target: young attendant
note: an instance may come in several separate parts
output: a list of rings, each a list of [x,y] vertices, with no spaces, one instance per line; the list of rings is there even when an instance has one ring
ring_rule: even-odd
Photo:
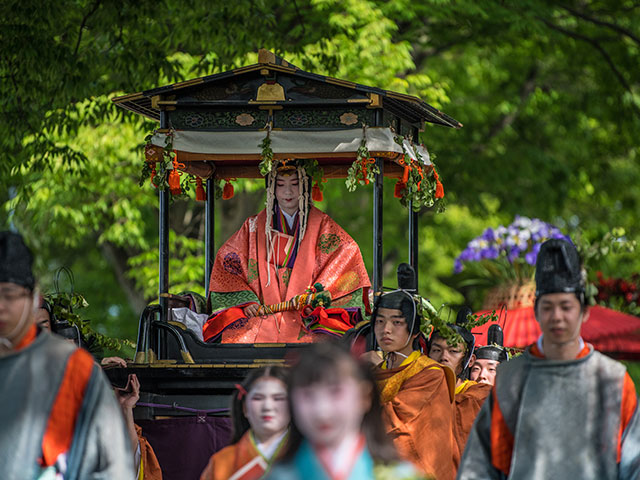
[[[209,342],[220,341],[224,343],[311,342],[314,336],[304,334],[301,312],[291,311],[266,314],[258,311],[259,305],[273,305],[285,302],[304,293],[309,286],[319,283],[332,294],[332,307],[360,307],[366,310],[370,283],[359,248],[352,238],[326,214],[311,205],[310,178],[303,164],[293,160],[276,163],[267,177],[267,206],[262,212],[247,219],[241,228],[218,251],[211,275],[210,296],[213,314],[203,329],[204,340]],[[347,322],[343,327],[344,332],[353,326]],[[326,324],[328,331],[336,327]]]
[[[348,350],[341,345],[324,342],[309,347],[303,352],[297,364],[293,367],[289,383],[290,401],[292,412],[292,422],[290,438],[281,461],[276,464],[267,478],[271,480],[350,480],[373,479],[378,469],[386,470],[387,478],[415,478],[415,470],[408,464],[398,464],[396,452],[380,421],[380,407],[373,379],[369,369],[353,358]]]
[[[455,474],[453,459],[455,447],[452,435],[453,425],[453,402],[455,380],[453,372],[434,361],[414,348],[414,342],[420,331],[420,320],[417,316],[413,295],[402,289],[381,296],[372,316],[375,337],[384,355],[384,361],[375,367],[374,372],[380,392],[383,409],[383,417],[388,433],[402,457],[412,462],[424,473],[443,480],[452,479]]]
[[[287,436],[290,419],[286,382],[287,378],[287,369],[277,366],[268,366],[252,372],[236,390],[232,397],[231,413],[233,425],[231,445],[215,453],[201,476],[201,480],[253,480],[262,478],[269,469],[271,464],[278,456]]]
[[[496,382],[473,427],[461,462],[458,479],[588,479],[640,479],[640,425],[635,387],[623,365],[593,350],[592,346],[584,343],[580,335],[581,326],[588,316],[584,293],[584,283],[578,254],[574,246],[564,239],[551,239],[542,245],[536,261],[536,298],[534,309],[542,334],[536,343],[528,347],[523,354],[499,365]]]
[[[485,383],[489,385],[494,385],[498,365],[503,362],[508,360],[509,356],[507,351],[503,346],[503,332],[499,325],[495,324],[490,326],[487,337],[488,337],[486,346],[477,347],[475,351],[475,360],[472,365],[470,371],[470,380],[480,383]]]
[[[456,381],[454,409],[453,435],[455,443],[453,459],[456,470],[474,421],[490,391],[490,386],[469,380],[469,366],[473,364],[475,358],[473,354],[475,341],[473,334],[469,330],[462,326],[467,320],[468,315],[473,312],[467,307],[463,307],[458,312],[455,324],[449,324],[449,327],[455,331],[462,337],[463,341],[457,344],[450,345],[437,330],[432,333],[428,343],[428,356],[453,370],[456,376]]]

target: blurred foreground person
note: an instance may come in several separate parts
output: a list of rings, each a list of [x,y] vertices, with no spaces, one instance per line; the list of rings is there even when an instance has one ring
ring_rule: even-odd
[[[232,444],[214,454],[201,476],[201,480],[256,480],[263,477],[279,454],[286,440],[290,421],[289,405],[286,382],[287,378],[287,369],[277,366],[268,366],[252,372],[241,385],[236,385],[236,390],[232,396],[231,415],[233,428],[231,442]]]
[[[537,342],[526,349],[524,354],[500,365],[491,395],[484,405],[471,432],[458,473],[459,479],[628,479],[640,479],[640,428],[635,387],[623,365],[597,352],[580,338],[580,328],[588,316],[579,256],[574,246],[564,239],[552,239],[542,244],[536,263],[536,299],[534,308],[542,333]]]
[[[494,385],[498,365],[503,362],[509,359],[507,351],[503,346],[503,333],[501,327],[497,324],[489,326],[487,337],[487,345],[475,348],[475,359],[470,370],[470,379],[473,381],[490,385]]]
[[[89,479],[96,478],[135,479],[133,464],[120,408],[111,389],[102,372],[89,353],[38,328],[34,322],[34,315],[39,306],[39,298],[32,270],[32,256],[20,236],[10,232],[0,232],[0,385],[0,479]]]
[[[276,463],[267,478],[271,480],[366,480],[374,478],[374,470],[385,478],[402,479],[419,478],[410,464],[398,464],[396,452],[382,425],[380,417],[380,407],[373,379],[368,368],[354,359],[346,348],[326,342],[316,344],[301,351],[299,362],[293,367],[289,383],[289,395],[292,414],[292,423],[290,437],[280,463]]]
[[[383,353],[384,361],[380,362],[377,356],[367,357],[371,361],[377,360],[374,372],[379,390],[386,430],[402,457],[416,465],[422,472],[442,480],[453,479],[455,475],[453,456],[456,449],[452,433],[454,414],[452,404],[454,398],[455,378],[453,371],[431,359],[414,346],[420,333],[421,318],[417,314],[417,308],[413,294],[415,290],[415,274],[408,264],[400,264],[398,271],[399,289],[385,294],[378,298],[372,318],[375,339]],[[404,278],[409,278],[407,284],[402,283]]]

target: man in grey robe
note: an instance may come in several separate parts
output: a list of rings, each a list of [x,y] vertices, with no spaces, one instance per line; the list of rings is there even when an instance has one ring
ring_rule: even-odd
[[[134,479],[133,459],[120,408],[112,390],[100,368],[88,353],[65,340],[40,329],[34,323],[34,312],[39,308],[40,300],[32,270],[32,255],[20,236],[10,232],[0,232],[0,479]]]
[[[626,479],[640,479],[640,425],[635,387],[623,365],[597,352],[580,338],[580,327],[588,316],[584,293],[584,283],[578,253],[571,243],[562,239],[552,239],[542,245],[536,264],[536,300],[534,308],[542,333],[537,342],[527,348],[524,354],[500,365],[489,400],[485,402],[470,434],[458,472],[457,479]]]

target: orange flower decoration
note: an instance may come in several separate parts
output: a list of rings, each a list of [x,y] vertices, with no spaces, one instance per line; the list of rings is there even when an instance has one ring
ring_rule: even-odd
[[[233,198],[234,194],[234,188],[230,181],[230,179],[226,179],[225,178],[226,182],[223,189],[222,198],[223,200],[227,200]]]
[[[434,175],[436,182],[435,199],[440,199],[444,197],[444,191],[443,186],[439,179],[439,176],[437,172],[434,167],[433,173],[434,171]]]

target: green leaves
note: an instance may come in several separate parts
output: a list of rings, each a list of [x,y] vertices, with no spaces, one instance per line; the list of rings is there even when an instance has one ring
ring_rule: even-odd
[[[267,130],[267,135],[258,146],[261,148],[261,161],[259,165],[259,169],[262,176],[266,176],[271,172],[272,168],[272,164],[274,155],[271,146],[272,141],[269,135],[269,130]]]

